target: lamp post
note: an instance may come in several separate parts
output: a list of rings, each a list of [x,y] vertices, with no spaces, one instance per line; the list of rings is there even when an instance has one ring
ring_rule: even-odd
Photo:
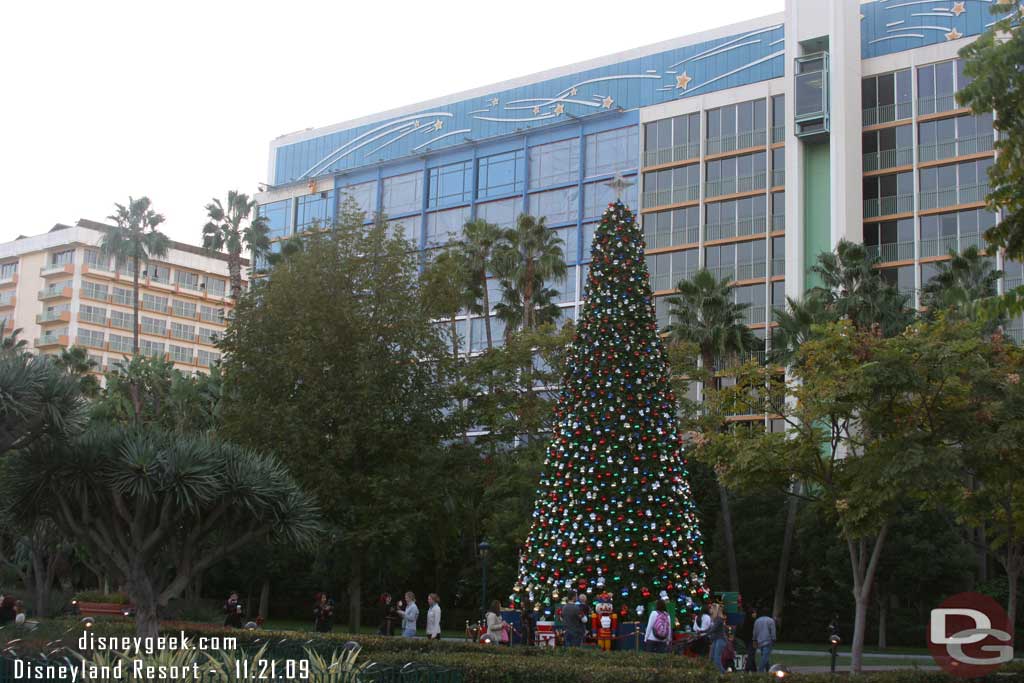
[[[491,546],[486,540],[482,540],[478,546],[480,556],[482,565],[482,579],[481,602],[481,618],[485,621],[486,609],[487,587],[487,562],[489,553]]]

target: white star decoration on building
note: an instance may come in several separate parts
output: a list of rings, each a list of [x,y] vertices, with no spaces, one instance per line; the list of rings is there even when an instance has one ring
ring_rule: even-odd
[[[950,10],[955,16],[959,16],[965,12],[966,12],[966,5],[965,1],[959,1],[954,3],[952,9]]]
[[[491,107],[492,106],[497,106],[499,103],[499,98],[495,97],[490,100]]]
[[[607,109],[611,108],[614,102],[613,97],[607,96],[601,100],[603,108]]]
[[[676,76],[676,88],[686,90],[689,84],[693,79],[685,71],[681,74]]]
[[[962,34],[954,27],[952,30],[945,34],[946,39],[949,41],[956,40],[962,37]]]
[[[443,121],[440,119],[436,119],[433,124],[434,131],[435,130],[441,130],[443,127]]]
[[[558,103],[554,108],[554,112],[556,115],[560,115],[564,113],[564,106],[562,103]]]

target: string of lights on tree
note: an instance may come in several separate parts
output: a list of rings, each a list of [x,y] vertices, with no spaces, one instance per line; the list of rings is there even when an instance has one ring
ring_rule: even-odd
[[[618,200],[607,208],[592,241],[590,273],[556,411],[557,422],[540,478],[531,529],[523,549],[513,601],[540,604],[543,611],[552,612],[570,589],[592,594],[609,593],[617,606],[641,613],[657,597],[668,597],[682,614],[709,597],[701,533],[688,482],[687,466],[675,417],[676,407],[665,350],[657,329],[641,231],[632,212]]]

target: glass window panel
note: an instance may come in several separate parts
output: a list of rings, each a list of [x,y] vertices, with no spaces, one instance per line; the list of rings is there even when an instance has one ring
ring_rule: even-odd
[[[638,162],[638,130],[636,126],[629,127],[593,134],[586,136],[586,177],[609,174],[629,169],[636,169]]]
[[[340,213],[344,206],[346,201],[350,198],[367,219],[372,218],[376,211],[377,195],[377,181],[370,181],[362,183],[344,186],[337,190],[337,199]]]
[[[516,193],[521,193],[523,189],[525,170],[525,154],[523,150],[514,151],[482,158],[478,162],[478,195],[480,199]]]
[[[518,216],[521,212],[522,199],[518,197],[503,200],[481,203],[476,206],[477,217],[486,221],[504,228],[512,227],[515,223]]]
[[[579,137],[534,147],[529,150],[529,188],[533,189],[576,181],[579,175]]]
[[[466,161],[430,169],[428,173],[428,207],[433,208],[467,202],[472,199],[472,161]]]
[[[877,77],[862,78],[862,107],[866,110],[877,106]]]
[[[895,78],[893,73],[882,75],[878,77],[878,104],[881,106],[891,105],[895,103]]]
[[[538,193],[529,195],[529,214],[546,217],[549,225],[573,221],[577,220],[579,211],[578,200],[579,193],[577,187],[570,187],[561,189]]]
[[[469,215],[469,207],[462,207],[455,209],[428,213],[427,218],[426,239],[428,247],[440,246],[461,238],[463,226]]]
[[[602,216],[606,208],[618,198],[628,207],[637,207],[637,186],[634,178],[628,178],[632,185],[624,189],[621,196],[605,182],[591,183],[584,185],[584,219],[593,218]]]
[[[911,101],[912,97],[912,78],[910,69],[906,69],[896,73],[896,99],[898,103],[907,103]]]
[[[334,189],[310,195],[297,197],[296,232],[301,232],[311,228],[315,225],[321,227],[328,227],[333,224],[333,211],[335,203],[334,196]]]
[[[384,213],[388,215],[396,215],[420,211],[422,208],[423,172],[415,172],[382,179],[382,208]]]
[[[954,75],[954,62],[948,61],[940,63],[934,65],[935,79],[936,96],[950,95],[955,92]]]
[[[261,205],[259,208],[259,214],[265,218],[268,226],[268,235],[270,239],[280,238],[289,234],[290,213],[291,199]]]

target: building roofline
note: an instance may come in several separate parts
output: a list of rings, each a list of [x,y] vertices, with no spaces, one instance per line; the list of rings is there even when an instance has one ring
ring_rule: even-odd
[[[221,252],[204,249],[203,247],[181,242],[170,240],[170,246],[177,250],[226,262],[228,261],[227,255]],[[110,225],[87,219],[78,219],[76,226],[95,230],[103,232],[107,232],[115,227]],[[73,226],[69,226],[58,222],[49,232],[72,228]],[[242,258],[240,264],[244,267],[249,265],[248,259]]]
[[[774,23],[782,23],[785,19],[784,13],[774,13],[639,47],[534,73],[407,105],[330,125],[302,130],[281,135],[273,139],[270,144],[271,152],[279,147],[407,114],[412,114],[423,109],[437,107],[518,87],[612,64],[731,35]]]

